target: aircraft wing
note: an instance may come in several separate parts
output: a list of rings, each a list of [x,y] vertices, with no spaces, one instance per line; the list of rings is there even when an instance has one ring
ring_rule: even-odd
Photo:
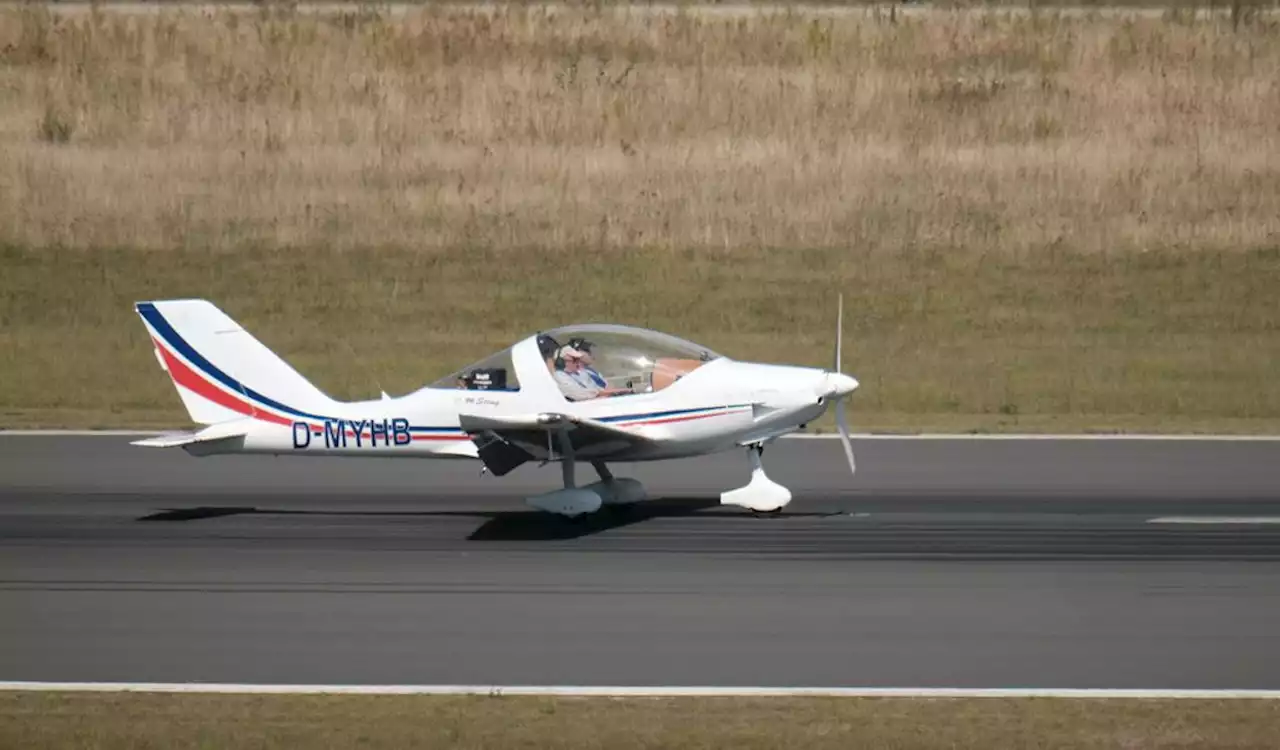
[[[561,439],[566,439],[576,459],[597,460],[654,443],[651,439],[599,421],[555,413],[500,417],[463,414],[459,416],[461,429],[469,434],[476,445],[481,459],[492,474],[500,476],[529,460],[546,460],[559,457],[565,453]]]

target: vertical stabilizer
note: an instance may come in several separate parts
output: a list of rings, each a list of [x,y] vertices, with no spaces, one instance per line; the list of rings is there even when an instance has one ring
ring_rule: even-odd
[[[335,403],[213,304],[204,300],[167,300],[137,303],[135,307],[151,336],[157,358],[172,380],[193,421],[200,424],[213,424],[247,416],[282,424],[304,419],[322,419]]]

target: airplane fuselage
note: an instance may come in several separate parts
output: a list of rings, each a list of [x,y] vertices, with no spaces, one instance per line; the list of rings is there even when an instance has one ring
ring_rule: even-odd
[[[627,461],[642,461],[701,455],[727,450],[796,430],[823,414],[828,404],[817,395],[798,397],[782,386],[793,386],[797,377],[819,381],[823,371],[720,359],[706,365],[660,393],[642,393],[563,403],[558,411],[620,427],[654,439],[654,443],[612,459]],[[498,415],[546,411],[545,395],[516,391],[483,391],[425,387],[403,397],[336,404],[323,415],[254,421],[235,452],[273,455],[447,458],[478,458],[476,445],[460,425],[459,414]]]

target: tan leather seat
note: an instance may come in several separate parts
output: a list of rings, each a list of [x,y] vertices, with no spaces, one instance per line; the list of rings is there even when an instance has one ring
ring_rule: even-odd
[[[653,372],[652,384],[654,391],[662,390],[684,375],[696,369],[704,363],[700,360],[692,359],[661,358],[656,361]]]

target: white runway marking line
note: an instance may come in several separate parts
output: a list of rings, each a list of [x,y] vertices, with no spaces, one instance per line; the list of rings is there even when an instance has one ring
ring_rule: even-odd
[[[1270,442],[1280,441],[1280,435],[1194,434],[1022,434],[965,434],[935,433],[913,434],[851,434],[850,438],[856,440],[894,440],[1021,441],[1169,441]],[[839,439],[836,433],[796,434],[783,436],[782,439],[821,440]]]
[[[851,439],[866,441],[913,441],[917,440],[946,441],[1180,441],[1188,442],[1201,441],[1226,442],[1280,442],[1280,435],[1261,435],[1163,434],[974,434],[957,433],[882,434],[850,434]],[[0,430],[0,437],[152,437],[179,430],[173,430],[51,430],[22,429]],[[835,433],[795,434],[781,436],[782,440],[836,440],[839,436]]]
[[[34,429],[9,429],[0,431],[0,437],[150,437],[164,434],[165,431],[147,430],[88,430]]]
[[[1145,521],[1149,524],[1174,524],[1197,525],[1257,525],[1280,524],[1280,517],[1261,517],[1195,516],[1168,516],[1152,518]]]
[[[509,686],[463,685],[292,685],[197,683],[8,682],[0,682],[0,691],[133,692],[171,693],[411,695],[553,696],[574,697],[841,697],[964,698],[1074,698],[1097,699],[1280,699],[1280,690],[1110,689],[992,688],[932,688],[710,687]]]

